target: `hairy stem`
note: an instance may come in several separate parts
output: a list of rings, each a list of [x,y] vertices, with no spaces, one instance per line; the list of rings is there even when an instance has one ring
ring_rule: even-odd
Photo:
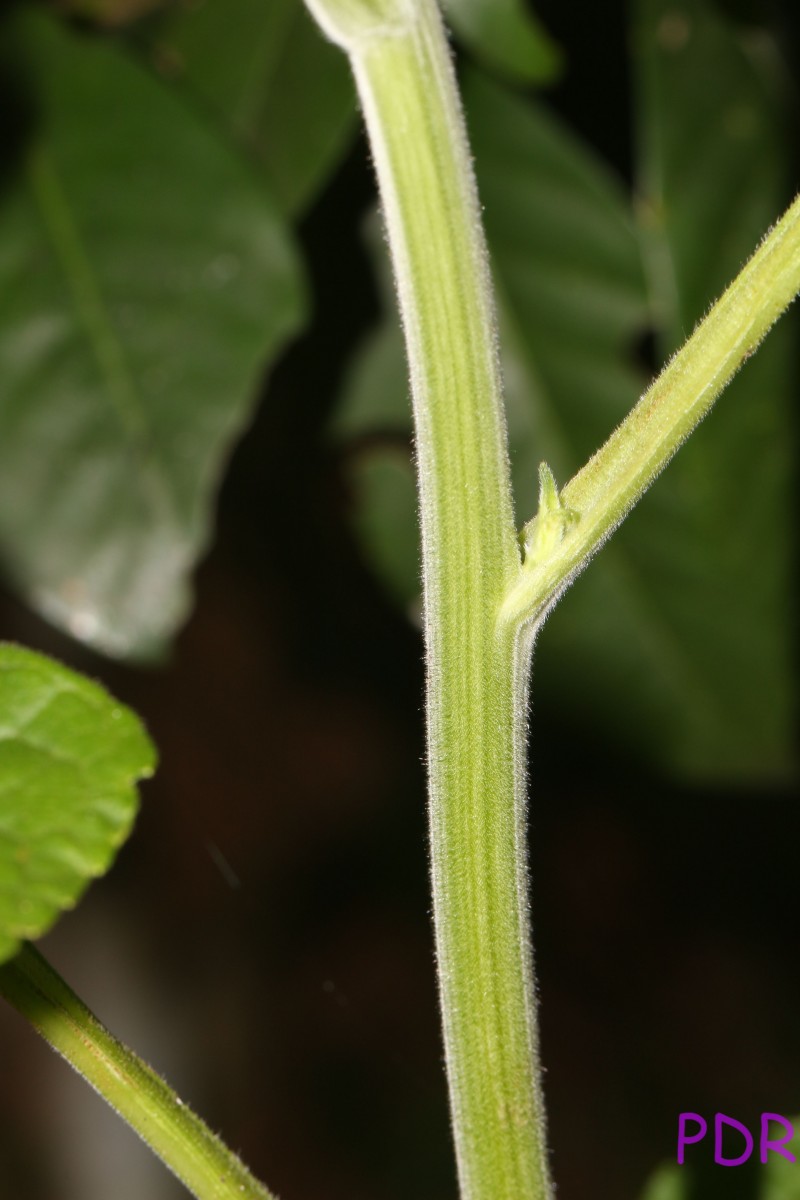
[[[349,53],[370,137],[404,322],[413,394],[423,542],[432,880],[440,992],[453,1126],[463,1200],[544,1200],[549,1194],[527,919],[524,814],[524,728],[527,646],[495,620],[503,597],[521,567],[512,512],[505,432],[495,348],[495,325],[485,248],[459,102],[441,22],[433,0],[307,0],[323,26]]]
[[[542,1200],[552,1194],[547,1169],[526,906],[524,810],[524,722],[530,645],[545,613],[663,467],[800,287],[800,207],[794,205],[712,312],[608,442],[559,494],[548,467],[542,467],[540,513],[524,530],[525,560],[521,564],[512,522],[502,409],[494,352],[494,322],[481,228],[459,106],[434,0],[305,0],[325,31],[347,51],[354,71],[375,161],[405,329],[413,395],[423,544],[432,874],[440,989],[453,1122],[463,1200]]]
[[[516,627],[521,620],[539,620],[640,498],[694,428],[800,290],[800,196],[765,237],[743,269],[609,439],[564,488],[557,500],[560,511],[569,515],[558,536],[549,538],[546,552],[530,553],[503,605],[500,622]],[[539,515],[529,526],[532,544],[542,541],[542,504]]]
[[[271,1195],[248,1171],[240,1161],[177,1096],[151,1068],[112,1036],[31,944],[25,944],[16,957],[0,967],[0,995],[4,996],[127,1122],[199,1200],[275,1200]]]

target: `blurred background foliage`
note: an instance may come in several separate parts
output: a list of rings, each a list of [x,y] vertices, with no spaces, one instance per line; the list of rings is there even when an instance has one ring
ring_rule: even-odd
[[[143,713],[163,756],[136,835],[115,871],[47,941],[50,955],[102,1016],[170,1077],[287,1200],[454,1197],[427,912],[417,535],[406,371],[368,159],[345,60],[319,36],[298,0],[75,0],[3,5],[0,32],[0,564],[5,582],[0,632],[90,671]],[[794,873],[797,838],[795,708],[796,315],[782,322],[632,516],[551,616],[537,647],[533,697],[531,858],[554,1165],[563,1198],[636,1197],[654,1163],[671,1156],[678,1111],[791,1112],[800,1108]],[[564,482],[604,439],[784,208],[797,186],[799,17],[789,0],[640,0],[588,8],[572,0],[447,0],[497,288],[515,496],[520,525],[534,513],[540,459]],[[0,1015],[0,1195],[22,1200],[169,1200],[182,1192],[5,1012]],[[698,1160],[686,1197],[759,1197],[755,1171],[722,1172]]]

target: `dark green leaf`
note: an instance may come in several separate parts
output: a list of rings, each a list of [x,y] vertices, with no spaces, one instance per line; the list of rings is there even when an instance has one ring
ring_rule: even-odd
[[[416,485],[410,453],[400,445],[379,443],[349,456],[346,466],[347,476],[354,495],[354,523],[356,535],[368,558],[398,604],[411,615],[418,614],[420,589],[420,562],[419,539],[415,520],[408,518],[416,514]]]
[[[129,834],[138,808],[136,782],[152,774],[156,753],[134,713],[119,704],[100,686],[48,659],[17,646],[2,644],[0,648],[0,963],[12,956],[22,940],[34,939],[46,932],[61,912],[74,906],[90,880],[106,872],[120,845]]]
[[[706,702],[703,725],[688,724],[676,753],[699,771],[725,766],[741,775],[782,778],[793,769],[792,615],[790,598],[791,408],[797,381],[793,343],[797,335],[797,313],[789,313],[728,390],[707,422],[695,433],[670,467],[663,490],[655,489],[647,523],[631,524],[628,550],[668,621],[673,644],[681,648]],[[724,19],[715,5],[699,0],[675,7],[660,0],[639,0],[636,36],[643,196],[637,210],[643,225],[657,328],[665,355],[675,347],[736,272],[787,203],[787,153],[774,59],[759,57],[770,44]],[[713,721],[718,736],[699,743],[696,732]]]
[[[522,101],[474,71],[465,78],[464,94],[500,305],[514,459],[516,496],[520,523],[534,513],[538,490],[538,460],[547,459],[561,483],[584,462],[637,400],[644,379],[631,362],[630,346],[648,322],[646,291],[636,237],[621,185],[604,166],[541,106]]]
[[[564,62],[560,50],[523,0],[444,0],[445,16],[456,34],[482,64],[514,82],[543,84],[553,82],[560,74]]]
[[[382,287],[387,319],[368,335],[347,372],[342,386],[343,402],[335,409],[331,430],[338,440],[366,433],[410,435],[411,424],[410,392],[405,350],[398,317],[390,288]],[[389,268],[378,222],[370,221],[365,232],[372,258],[380,275],[390,281]]]
[[[152,47],[156,62],[208,104],[241,146],[253,155],[284,211],[295,215],[307,207],[343,154],[356,127],[355,93],[346,59],[340,50],[326,43],[300,0],[206,0],[205,4],[174,6],[158,25]]]
[[[3,48],[25,67],[34,108],[34,126],[19,165],[0,198],[0,554],[21,590],[51,619],[110,654],[147,654],[172,633],[188,609],[188,574],[208,541],[212,496],[232,441],[248,420],[264,367],[298,325],[302,304],[298,265],[284,230],[264,194],[235,156],[166,88],[132,61],[100,40],[72,35],[29,9],[4,26]]]

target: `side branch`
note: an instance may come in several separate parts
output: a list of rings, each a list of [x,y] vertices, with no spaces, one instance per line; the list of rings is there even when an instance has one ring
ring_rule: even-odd
[[[527,556],[499,611],[501,626],[540,622],[565,589],[633,507],[711,406],[800,290],[800,196],[761,242],[755,254],[610,438],[562,490],[555,510],[553,498],[542,493],[540,512],[525,531],[538,531],[537,553]],[[552,527],[554,511],[572,513],[568,523],[561,522],[559,537],[542,537],[542,530]]]

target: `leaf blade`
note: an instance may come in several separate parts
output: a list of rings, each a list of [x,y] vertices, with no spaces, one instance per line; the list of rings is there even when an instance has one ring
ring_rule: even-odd
[[[710,420],[698,429],[669,469],[671,496],[654,497],[652,523],[646,539],[642,525],[633,525],[629,541],[669,613],[675,641],[691,647],[696,673],[714,683],[721,720],[717,748],[739,777],[785,781],[797,771],[793,732],[792,631],[788,514],[791,510],[791,403],[796,377],[791,346],[796,333],[797,313],[790,312],[733,382]],[[786,132],[780,90],[774,87],[777,58],[766,70],[746,32],[705,0],[693,0],[677,13],[661,0],[640,0],[635,29],[642,201],[637,207],[660,346],[666,356],[704,313],[710,301],[734,275],[788,200]],[[684,754],[699,773],[707,773],[711,758],[687,731]],[[680,520],[680,540],[668,532]]]
[[[137,717],[98,685],[46,657],[15,645],[0,643],[0,963],[12,957],[21,942],[42,936],[64,910],[73,907],[91,880],[104,873],[132,828],[138,805],[136,782],[153,774],[156,754]]]
[[[543,84],[551,83],[560,76],[563,64],[561,51],[523,0],[445,0],[444,7],[448,21],[458,36],[481,63],[513,82]]]
[[[267,197],[234,155],[165,88],[114,47],[70,33],[38,14],[24,13],[10,21],[5,44],[32,67],[28,79],[36,106],[32,136],[0,199],[0,373],[0,548],[12,578],[42,612],[73,634],[114,655],[152,654],[175,630],[189,606],[189,572],[208,541],[213,492],[233,440],[247,420],[263,368],[297,327],[305,305],[300,269],[289,239]]]
[[[210,0],[202,6],[181,6],[165,14],[155,26],[151,48],[155,60],[168,62],[173,79],[208,105],[222,125],[259,168],[284,213],[295,218],[307,210],[348,147],[357,125],[354,89],[347,64],[339,50],[326,43],[300,0],[223,0]]]

